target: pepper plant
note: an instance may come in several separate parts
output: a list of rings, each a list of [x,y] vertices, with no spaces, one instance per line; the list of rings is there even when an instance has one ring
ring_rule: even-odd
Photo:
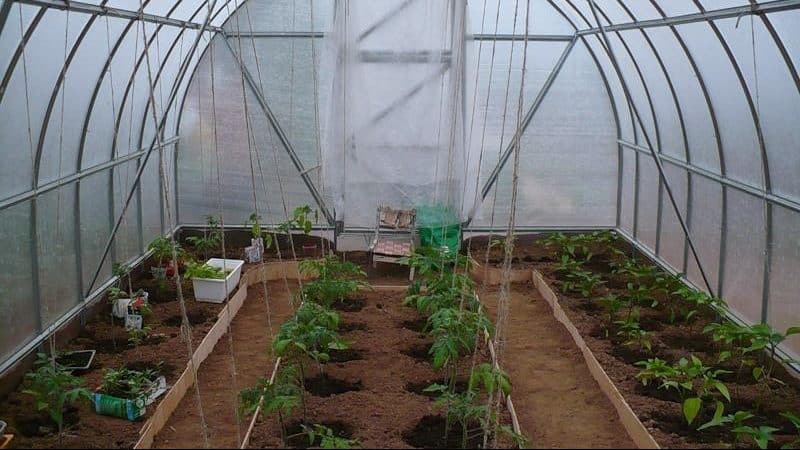
[[[310,446],[312,446],[319,441],[320,448],[325,449],[350,449],[359,445],[358,440],[336,436],[334,431],[330,428],[319,424],[314,424],[310,426],[304,424],[302,425],[303,431],[308,437]]]

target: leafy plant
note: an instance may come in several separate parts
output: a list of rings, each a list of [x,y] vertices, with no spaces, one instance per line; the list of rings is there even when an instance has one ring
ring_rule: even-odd
[[[260,404],[261,408],[260,412],[261,416],[277,415],[281,432],[281,436],[284,446],[289,446],[285,420],[302,401],[302,389],[298,383],[298,369],[296,365],[284,365],[277,374],[273,383],[267,378],[260,377],[255,387],[242,390],[239,395],[239,411],[242,416],[255,414]]]
[[[607,332],[617,319],[618,313],[624,308],[629,305],[629,302],[625,299],[613,293],[610,293],[605,296],[600,298],[599,301],[605,308],[608,314],[608,319]]]
[[[455,362],[462,356],[474,351],[475,345],[477,341],[476,337],[484,330],[491,330],[492,324],[483,312],[475,312],[464,309],[460,310],[455,308],[443,308],[432,314],[428,319],[429,333],[435,338],[429,352],[432,357],[433,368],[438,369],[447,366],[451,371],[450,380],[454,382],[455,374]]]
[[[775,440],[772,433],[780,429],[768,426],[760,426],[756,427],[746,426],[741,426],[733,429],[732,432],[738,439],[742,439],[742,437],[750,437],[760,449],[767,449],[770,441],[771,442]]]
[[[784,448],[796,448],[800,447],[800,417],[790,412],[784,412],[780,415],[790,421],[795,428],[796,432],[796,436],[794,440],[781,447]]]
[[[170,237],[160,236],[153,240],[148,246],[148,250],[153,251],[153,256],[156,260],[159,267],[163,267],[164,261],[173,259],[173,253],[180,257],[183,253],[183,251],[179,244]]]
[[[577,270],[566,273],[565,280],[561,282],[561,287],[562,293],[576,292],[585,298],[591,298],[595,290],[601,285],[605,283],[600,276],[585,270]]]
[[[320,448],[325,449],[348,449],[353,448],[359,445],[358,440],[336,436],[334,432],[331,428],[319,424],[315,424],[311,426],[304,425],[302,426],[304,431],[307,435],[309,440],[309,445],[313,446],[318,438],[320,441]]]
[[[622,345],[629,346],[637,346],[641,349],[652,350],[651,334],[642,328],[639,323],[639,317],[638,310],[634,310],[634,313],[628,315],[625,320],[621,320],[616,322],[619,327],[617,334],[625,339]]]
[[[800,334],[800,327],[790,327],[783,334],[771,328],[768,324],[760,323],[749,327],[751,333],[748,337],[750,341],[750,345],[743,352],[748,353],[763,350],[767,352],[769,358],[769,362],[767,366],[762,366],[761,374],[754,373],[755,378],[760,380],[761,376],[771,377],[773,370],[778,346],[788,337],[795,334]]]
[[[314,222],[318,220],[318,211],[313,209],[308,205],[302,205],[294,209],[291,217],[277,227],[277,230],[285,234],[290,234],[292,230],[301,230],[306,235],[310,234]],[[312,213],[315,221],[311,220]]]
[[[738,411],[733,414],[723,415],[724,409],[721,404],[718,404],[713,417],[710,421],[698,427],[698,431],[700,431],[725,424],[732,424],[730,428],[737,428],[743,426],[745,421],[755,417],[753,414],[748,411]]]
[[[658,358],[654,358],[643,361],[639,361],[634,364],[643,368],[635,377],[640,380],[644,386],[648,386],[651,382],[660,382],[662,387],[666,381],[677,381],[680,373],[675,367],[665,361]],[[692,389],[691,382],[680,387],[688,390]]]
[[[128,331],[128,343],[133,347],[137,347],[141,345],[146,342],[151,330],[150,326],[144,326],[140,329],[134,328],[130,328]]]
[[[225,272],[220,268],[211,266],[205,263],[192,262],[187,263],[184,275],[188,279],[200,278],[203,279],[225,279]]]
[[[329,308],[336,302],[342,301],[357,292],[360,288],[369,286],[361,280],[367,276],[360,267],[350,262],[343,262],[333,255],[319,260],[305,260],[300,262],[299,266],[301,273],[312,275],[317,274],[318,278],[304,284],[298,294],[300,298],[319,303]]]
[[[117,369],[105,369],[100,389],[105,394],[121,398],[136,400],[148,395],[153,386],[153,382],[159,375],[157,370],[151,369],[141,370],[143,371],[129,369],[125,367]]]
[[[330,360],[329,350],[344,350],[348,346],[339,336],[337,332],[340,317],[335,312],[315,303],[303,303],[293,318],[282,324],[279,332],[272,343],[276,355],[290,359],[297,363],[304,378],[304,373],[302,357],[307,356],[314,360],[318,365],[321,373],[325,373],[322,366]]]
[[[49,417],[57,424],[59,435],[63,432],[64,416],[65,407],[72,404],[81,399],[88,399],[92,395],[86,387],[83,379],[75,376],[54,363],[45,353],[39,353],[35,363],[36,369],[26,374],[25,378],[27,386],[23,393],[33,396],[35,400],[36,409],[40,411],[46,411]]]
[[[261,224],[262,217],[255,212],[254,212],[247,218],[246,225],[250,227],[251,235],[253,239],[263,238],[264,248],[267,249],[271,247],[273,243],[273,238],[271,234],[267,233],[264,229]]]

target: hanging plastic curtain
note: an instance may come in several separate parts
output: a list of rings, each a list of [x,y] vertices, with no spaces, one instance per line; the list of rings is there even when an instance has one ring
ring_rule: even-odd
[[[376,207],[382,205],[398,208],[413,208],[423,204],[444,206],[459,215],[470,208],[473,195],[466,180],[476,177],[478,155],[472,155],[465,131],[465,115],[470,110],[474,77],[467,73],[470,38],[467,31],[466,0],[394,0],[390,1],[347,0],[337,2],[332,30],[327,37],[321,58],[321,69],[329,82],[319,90],[328,90],[328,104],[323,106],[323,166],[326,191],[333,200],[337,220],[343,221],[347,227],[374,226]]]

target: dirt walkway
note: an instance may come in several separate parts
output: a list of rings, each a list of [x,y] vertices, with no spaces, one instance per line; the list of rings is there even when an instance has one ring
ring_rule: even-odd
[[[260,376],[268,376],[272,369],[272,360],[267,352],[271,339],[268,332],[266,307],[261,284],[249,287],[247,299],[232,323],[233,343],[237,373],[236,387],[233,382],[229,340],[227,335],[222,337],[199,371],[200,388],[210,448],[238,448],[237,436],[246,432],[248,419],[241,419],[241,432],[237,434],[237,422],[234,402],[240,389],[254,385]],[[187,393],[163,429],[155,438],[154,448],[203,448],[204,443],[194,386]],[[275,332],[291,311],[286,290],[283,281],[267,283],[272,326]],[[294,289],[295,285],[291,283],[289,288]]]
[[[554,318],[549,307],[532,285],[512,285],[511,312],[509,319],[505,357],[501,364],[509,372],[513,385],[512,396],[522,429],[533,448],[635,448],[620,422],[614,409],[592,377],[578,349],[566,331]],[[498,289],[490,289],[481,295],[481,299],[493,315],[499,293]]]

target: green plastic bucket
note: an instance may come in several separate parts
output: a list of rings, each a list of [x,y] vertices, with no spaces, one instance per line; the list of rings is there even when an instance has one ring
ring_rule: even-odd
[[[417,213],[416,225],[419,233],[421,245],[440,248],[445,246],[452,252],[457,252],[459,248],[461,239],[461,225],[458,216],[447,207],[442,205],[424,205],[416,207]]]

